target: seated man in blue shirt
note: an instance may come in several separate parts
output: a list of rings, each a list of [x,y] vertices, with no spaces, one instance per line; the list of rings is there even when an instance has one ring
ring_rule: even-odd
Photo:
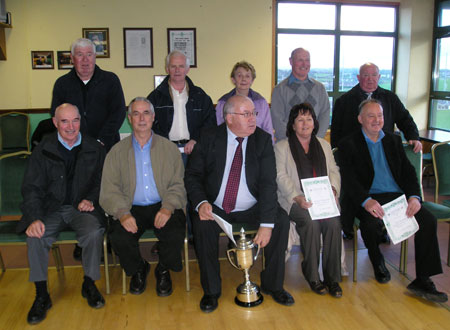
[[[110,236],[113,249],[119,256],[121,265],[128,276],[132,276],[130,284],[130,292],[134,294],[142,294],[146,287],[146,279],[151,266],[141,257],[138,241],[147,228],[154,228],[155,234],[159,241],[159,262],[155,270],[156,282],[156,291],[158,296],[169,296],[172,292],[172,285],[169,270],[182,271],[182,263],[181,252],[185,235],[185,216],[183,210],[186,204],[186,194],[183,181],[184,169],[180,153],[176,145],[165,138],[153,133],[152,128],[155,117],[154,109],[151,103],[146,98],[138,97],[131,102],[128,108],[128,118],[133,130],[132,135],[116,144],[107,155],[104,166],[100,195],[100,203],[104,210],[113,217]]]
[[[341,211],[350,213],[360,219],[360,231],[373,266],[376,280],[380,283],[387,283],[390,279],[390,274],[385,265],[383,256],[378,246],[381,239],[384,212],[381,205],[391,201],[405,193],[408,203],[406,214],[409,217],[415,216],[420,228],[415,235],[415,253],[416,279],[408,285],[407,289],[419,296],[434,302],[447,302],[447,294],[438,291],[429,277],[438,274],[442,273],[439,249],[436,232],[437,228],[437,222],[434,216],[421,206],[420,189],[414,168],[408,160],[404,151],[400,137],[390,133],[382,132],[384,122],[382,105],[377,99],[364,100],[359,107],[358,121],[362,125],[362,129],[350,135],[341,141],[339,147],[341,166],[342,186],[351,202],[343,204],[350,208]]]

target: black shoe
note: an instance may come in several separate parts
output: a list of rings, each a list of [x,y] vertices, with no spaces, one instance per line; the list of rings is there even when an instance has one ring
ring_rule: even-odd
[[[390,281],[391,277],[390,273],[386,267],[384,261],[382,261],[379,265],[375,266],[374,267],[374,274],[377,281],[382,284],[388,283]]]
[[[97,309],[102,307],[105,305],[105,301],[103,297],[95,285],[96,284],[86,284],[86,282],[84,282],[82,286],[82,290],[81,292],[83,297],[86,298],[89,306]]]
[[[49,295],[45,296],[47,297],[38,296],[36,297],[34,302],[27,316],[27,322],[32,325],[36,324],[40,322],[45,319],[47,311],[48,310],[52,307],[52,303]]]
[[[146,288],[147,276],[150,270],[150,265],[147,261],[142,261],[146,264],[132,276],[130,283],[130,287],[129,289],[130,293],[138,295],[143,293],[144,292]]]
[[[269,291],[270,290],[261,289],[262,293],[272,296],[273,299],[278,303],[282,305],[289,306],[294,304],[295,303],[294,299],[288,292],[283,289],[275,292]]]
[[[343,239],[346,240],[351,240],[355,237],[354,236],[353,232],[347,231],[344,230],[343,233]]]
[[[448,298],[447,294],[442,292],[438,292],[433,282],[428,277],[427,281],[416,279],[410,283],[407,287],[407,289],[416,295],[424,298],[430,301],[435,302],[442,303],[447,302]]]
[[[74,260],[81,261],[82,261],[82,248],[76,244],[75,243],[75,247],[73,251],[73,256]]]
[[[156,289],[157,295],[163,297],[171,295],[173,291],[172,288],[172,283],[169,270],[165,270],[161,271],[161,267],[159,263],[158,265],[155,269],[156,285]]]
[[[337,282],[333,282],[329,284],[327,284],[325,285],[327,290],[332,297],[338,298],[342,297],[343,291],[342,293],[342,289]]]
[[[205,294],[202,298],[200,302],[200,308],[203,312],[208,313],[213,312],[218,306],[218,299],[220,295],[207,295]]]
[[[325,295],[326,293],[326,288],[324,284],[320,281],[310,281],[312,282],[308,282],[312,291],[320,295]]]

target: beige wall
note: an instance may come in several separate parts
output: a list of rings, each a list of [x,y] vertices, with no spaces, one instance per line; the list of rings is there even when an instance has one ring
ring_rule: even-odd
[[[6,31],[8,61],[0,61],[0,109],[21,108],[46,108],[50,106],[53,83],[66,70],[31,70],[30,50],[54,50],[68,50],[71,42],[81,36],[81,27],[110,27],[111,58],[97,60],[97,64],[104,69],[114,71],[121,79],[127,101],[138,95],[146,96],[153,88],[153,75],[164,74],[164,57],[167,52],[167,27],[197,27],[197,54],[198,68],[192,68],[188,75],[210,95],[215,103],[219,97],[233,87],[228,77],[234,63],[243,59],[250,61],[257,69],[257,78],[253,87],[270,101],[272,72],[272,0],[164,0],[89,0],[68,1],[52,0],[7,0],[7,9],[12,12],[13,28]],[[420,128],[426,127],[427,102],[429,86],[433,7],[433,0],[401,0],[399,62],[397,90],[402,100],[409,107]],[[124,69],[122,27],[153,27],[154,68]]]

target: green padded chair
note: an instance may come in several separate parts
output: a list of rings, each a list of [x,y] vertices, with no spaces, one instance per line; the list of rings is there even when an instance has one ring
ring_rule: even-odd
[[[21,187],[26,166],[31,152],[24,151],[8,154],[4,154],[0,156],[0,216],[2,220],[16,220],[21,217],[20,204],[22,202]]]
[[[27,114],[16,112],[8,112],[0,115],[0,155],[22,151],[30,151],[30,147],[29,143],[30,139],[30,122],[29,117]]]
[[[406,154],[408,158],[414,167],[418,176],[418,180],[421,188],[422,206],[435,216],[439,222],[450,222],[450,207],[449,207],[436,203],[425,201],[424,198],[422,186],[422,151],[414,153],[411,146],[407,146],[405,149]],[[406,252],[403,256],[404,271],[406,271],[407,255],[407,240],[406,243]],[[447,263],[450,267],[450,231],[449,234],[449,242]],[[441,161],[433,159],[434,164],[435,168],[435,175],[437,179],[437,171],[440,169],[436,167],[436,163]],[[432,150],[432,154],[435,147],[433,146]]]

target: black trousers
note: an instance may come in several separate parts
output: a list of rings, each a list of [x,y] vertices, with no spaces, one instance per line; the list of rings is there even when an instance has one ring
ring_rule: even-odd
[[[201,221],[196,211],[193,220],[194,238],[196,254],[199,261],[201,284],[205,294],[210,295],[221,295],[221,287],[220,266],[218,258],[218,254],[219,250],[218,245],[219,235],[222,231],[215,221],[211,220]],[[284,276],[285,270],[285,253],[287,246],[289,230],[289,218],[286,212],[282,208],[278,206],[277,215],[269,244],[264,248],[265,258],[265,269],[261,273],[261,284],[262,288],[272,291],[278,291],[283,289]],[[251,223],[258,224],[260,223],[257,212],[257,205],[246,211],[227,214],[221,209],[213,205],[213,212],[215,213],[230,223]]]
[[[138,240],[143,234],[146,229],[154,229],[155,234],[159,241],[159,262],[163,267],[177,272],[182,270],[182,258],[181,253],[185,236],[185,230],[186,222],[184,213],[182,209],[175,210],[165,226],[160,229],[154,228],[154,222],[155,216],[161,207],[161,203],[145,206],[139,206],[133,205],[131,211],[132,216],[136,219],[138,230],[135,234],[126,231],[118,220],[112,222],[110,233],[111,243],[114,250],[118,255],[120,259],[120,264],[128,276],[134,275],[142,266],[142,257],[140,253]]]
[[[442,267],[440,257],[439,247],[437,237],[437,220],[430,212],[422,207],[415,215],[419,228],[414,237],[415,247],[415,255],[416,277],[420,276],[427,277],[442,273]],[[370,259],[373,265],[377,265],[384,259],[379,247],[382,235],[382,230],[384,225],[382,220],[374,217],[362,207],[356,215],[360,220],[360,228],[362,237],[367,248]],[[381,194],[374,194],[370,196],[382,205],[393,200],[401,195],[400,193],[385,193]]]

